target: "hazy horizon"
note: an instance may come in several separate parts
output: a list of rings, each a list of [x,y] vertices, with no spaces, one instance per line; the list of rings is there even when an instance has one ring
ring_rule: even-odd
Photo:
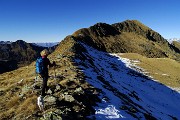
[[[64,39],[67,35],[71,35],[77,30],[83,28],[87,28],[99,22],[103,22],[109,24],[121,22],[127,20],[137,20],[154,30],[160,34],[166,39],[175,38],[180,38],[180,26],[178,12],[180,9],[179,5],[180,1],[175,0],[171,1],[155,0],[149,0],[145,1],[141,0],[111,0],[113,1],[105,0],[85,0],[87,1],[79,0],[50,0],[12,0],[14,1],[6,0],[0,0],[0,27],[1,25],[0,34],[0,41],[15,41],[21,39],[27,42],[59,42]]]

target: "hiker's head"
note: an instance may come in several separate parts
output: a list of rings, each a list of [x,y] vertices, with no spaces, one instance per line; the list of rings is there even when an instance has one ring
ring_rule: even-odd
[[[45,50],[41,51],[41,53],[40,53],[42,57],[48,56],[49,53],[47,49],[43,49]]]

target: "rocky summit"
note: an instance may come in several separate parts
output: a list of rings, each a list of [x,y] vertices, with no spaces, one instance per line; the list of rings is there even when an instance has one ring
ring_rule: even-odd
[[[79,40],[84,42],[89,45],[94,47],[99,50],[108,52],[113,53],[120,53],[118,52],[125,53],[138,53],[144,56],[150,57],[151,58],[168,57],[174,59],[179,60],[180,56],[180,52],[172,45],[158,33],[143,24],[136,20],[128,20],[123,22],[110,25],[105,23],[98,23],[88,28],[81,29],[75,32],[73,35],[75,37]]]
[[[49,73],[48,88],[46,92],[47,95],[44,97],[45,107],[45,111],[40,111],[37,105],[37,98],[40,94],[41,90],[41,84],[42,80],[35,73],[35,62],[33,62],[29,65],[10,72],[1,74],[0,81],[0,119],[5,120],[9,119],[16,120],[22,119],[33,120],[86,120],[95,119],[99,120],[110,119],[129,119],[156,120],[160,119],[167,120],[173,120],[180,119],[179,101],[180,97],[178,90],[174,90],[159,82],[150,76],[146,75],[144,70],[135,64],[142,61],[132,61],[119,56],[123,53],[137,53],[150,58],[171,58],[178,61],[179,52],[160,35],[141,23],[135,20],[128,20],[123,22],[110,25],[105,23],[98,23],[88,28],[84,28],[77,31],[73,34],[66,37],[55,50],[55,51],[48,56],[50,60],[56,62],[56,66],[49,69]],[[176,76],[176,81],[180,78],[180,76]]]

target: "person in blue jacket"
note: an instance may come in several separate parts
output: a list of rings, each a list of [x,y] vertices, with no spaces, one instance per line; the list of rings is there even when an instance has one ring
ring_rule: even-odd
[[[54,60],[52,64],[49,59],[47,57],[49,53],[47,49],[43,49],[45,50],[41,51],[40,55],[41,55],[43,63],[43,69],[41,73],[40,74],[43,79],[42,86],[41,96],[45,97],[43,96],[45,96],[45,92],[47,88],[47,83],[49,75],[48,72],[48,65],[50,67],[55,66],[55,64]]]

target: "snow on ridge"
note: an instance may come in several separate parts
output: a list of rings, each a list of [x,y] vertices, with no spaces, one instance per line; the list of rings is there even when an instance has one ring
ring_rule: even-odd
[[[82,60],[77,58],[76,61],[81,69],[82,69],[87,81],[95,87],[102,90],[99,97],[103,101],[96,106],[95,105],[96,115],[89,116],[98,120],[111,119],[119,119],[121,118],[130,120],[136,118],[144,120],[147,119],[155,119],[153,118],[167,120],[174,118],[180,119],[180,102],[179,104],[180,95],[179,93],[162,84],[157,82],[151,78],[143,74],[144,70],[134,65],[139,61],[135,61],[133,65],[130,60],[120,57],[114,54],[110,54],[103,52],[97,50],[84,44],[79,42],[79,44],[83,46],[88,52],[82,52],[82,56],[85,56],[85,59]]]
[[[144,69],[136,65],[140,63],[140,61],[138,60],[131,60],[127,58],[124,58],[120,57],[120,53],[114,53],[110,55],[115,56],[119,58],[117,59],[125,63],[125,67],[126,66],[131,69],[144,75],[150,78],[155,81],[159,81],[157,80],[156,80],[151,76],[147,74],[150,72],[148,72]]]
[[[175,88],[169,87],[172,89],[180,93],[180,88],[176,87]]]

